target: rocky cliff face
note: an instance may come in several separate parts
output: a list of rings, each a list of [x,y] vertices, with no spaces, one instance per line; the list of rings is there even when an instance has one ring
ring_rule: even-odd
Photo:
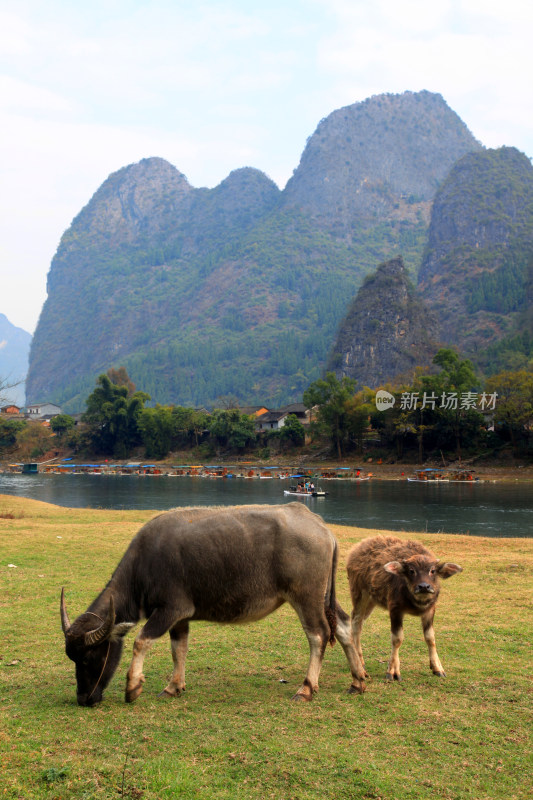
[[[328,369],[335,371],[339,378],[346,376],[356,379],[359,387],[366,386],[376,388],[400,376],[410,376],[415,366],[428,366],[438,349],[435,339],[435,322],[408,278],[403,261],[400,257],[381,264],[375,273],[366,277],[341,326],[328,363]]]
[[[475,357],[479,350],[512,330],[515,319],[524,306],[527,266],[533,254],[533,168],[528,158],[513,147],[467,154],[452,169],[448,177],[436,194],[432,212],[427,244],[419,274],[419,288],[426,302],[430,304],[438,319],[440,337],[449,343],[457,345],[465,354]]]
[[[335,111],[322,121],[308,141],[299,166],[284,191],[284,204],[301,208],[341,235],[351,237],[358,229],[375,225],[383,220],[416,220],[418,213],[427,219],[431,202],[438,186],[454,163],[466,153],[482,149],[460,118],[448,107],[441,95],[424,91],[381,95]]]
[[[286,403],[296,398],[321,372],[339,324],[364,275],[382,261],[402,253],[408,269],[416,270],[424,246],[429,208],[435,188],[457,156],[480,146],[438,94],[408,92],[403,95],[386,95],[337,111],[321,123],[309,142],[295,175],[282,193],[264,173],[251,168],[237,169],[212,190],[192,188],[182,173],[160,158],[149,158],[111,174],[64,234],[50,268],[47,299],[33,340],[27,386],[29,401],[55,400],[69,411],[81,410],[98,374],[113,366],[125,365],[134,381],[157,401],[197,405],[214,403],[219,395],[232,394],[247,402]]]

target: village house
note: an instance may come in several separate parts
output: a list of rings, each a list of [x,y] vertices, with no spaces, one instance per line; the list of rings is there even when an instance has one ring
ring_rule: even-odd
[[[39,420],[56,416],[61,414],[61,407],[51,403],[40,403],[42,404],[27,405],[24,409],[24,413],[27,418]]]
[[[0,408],[0,414],[11,415],[19,415],[20,413],[20,408],[17,406],[13,404],[9,404]]]
[[[262,432],[272,430],[277,430],[282,428],[288,415],[286,412],[280,411],[267,411],[256,418],[256,432]]]
[[[288,416],[293,415],[305,426],[309,425],[310,419],[309,412],[303,403],[294,403],[277,410],[268,410],[256,416],[256,431],[261,432],[273,430],[278,430],[283,427]]]
[[[306,406],[302,403],[294,403],[283,407],[279,409],[287,414],[291,414],[297,417],[301,424],[305,426],[310,424],[311,418],[311,410],[306,408]]]
[[[245,406],[238,408],[240,414],[251,416],[257,418],[266,413],[270,410],[264,406]]]

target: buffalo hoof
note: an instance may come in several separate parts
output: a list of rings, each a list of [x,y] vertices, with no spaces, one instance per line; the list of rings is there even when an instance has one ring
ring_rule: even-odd
[[[312,700],[312,696],[313,695],[309,696],[307,694],[297,693],[291,698],[294,701],[304,701],[309,702]]]
[[[366,686],[363,680],[358,684],[354,684],[352,683],[347,691],[348,694],[363,694],[366,690]]]
[[[142,682],[132,689],[126,689],[125,699],[127,703],[131,703],[135,701],[139,697],[142,692],[143,688]]]
[[[401,682],[402,678],[401,679],[401,675],[394,673],[386,673],[386,680],[389,681],[396,681]]]
[[[167,699],[179,697],[186,689],[180,690],[176,687],[167,687],[157,696],[160,698]]]

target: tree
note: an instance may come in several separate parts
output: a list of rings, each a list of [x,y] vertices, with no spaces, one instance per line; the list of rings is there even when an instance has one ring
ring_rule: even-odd
[[[16,444],[18,435],[28,424],[26,420],[22,419],[12,419],[8,418],[4,419],[0,418],[0,451],[14,448]]]
[[[138,426],[145,449],[145,453],[148,458],[161,459],[165,458],[169,454],[174,437],[174,421],[171,407],[158,405],[154,408],[143,409],[139,416],[138,422]]]
[[[437,375],[421,376],[418,388],[423,402],[418,404],[416,425],[419,443],[419,461],[423,460],[424,440],[426,436],[433,438],[442,449],[448,444],[456,450],[457,457],[461,458],[463,442],[472,443],[480,434],[484,421],[481,414],[463,401],[470,394],[475,394],[474,390],[479,383],[472,362],[467,359],[463,359],[451,348],[441,348],[433,359],[433,363],[441,369]],[[424,407],[423,396],[433,399]]]
[[[366,387],[347,400],[346,405],[346,410],[347,416],[346,421],[348,434],[350,442],[355,446],[358,452],[362,452],[365,433],[369,430],[371,417],[376,410],[375,402],[375,392],[367,387]]]
[[[177,406],[172,408],[174,442],[173,447],[178,448],[198,446],[201,437],[208,428],[208,413],[188,407]]]
[[[53,435],[51,429],[37,422],[32,422],[25,426],[18,432],[16,440],[16,445],[20,458],[24,460],[35,459],[40,457],[50,450],[53,445]]]
[[[239,400],[235,395],[229,394],[227,395],[221,395],[216,399],[217,407],[224,410],[237,409],[239,406]]]
[[[136,392],[129,398],[127,386],[116,386],[107,375],[103,374],[97,378],[97,386],[87,400],[87,410],[83,416],[83,420],[87,425],[92,446],[99,452],[108,453],[118,458],[126,457],[133,447],[141,443],[141,439],[138,422],[146,401],[151,398],[145,392]]]
[[[395,397],[395,402],[384,411],[378,410],[374,404],[371,413],[371,422],[374,429],[378,431],[385,446],[395,448],[397,458],[401,459],[404,454],[404,448],[409,445],[410,440],[414,441],[416,436],[415,414],[411,411],[402,407],[401,398],[402,394],[411,392],[414,387],[406,385],[396,386],[386,384],[383,388]]]
[[[353,397],[356,381],[345,376],[339,381],[333,372],[328,372],[324,379],[320,379],[311,384],[303,395],[303,400],[307,407],[318,406],[318,426],[331,441],[337,452],[338,458],[342,458],[343,446],[349,430],[348,421],[349,412],[348,401]]]
[[[282,427],[277,432],[282,443],[298,447],[304,444],[305,440],[305,428],[295,414],[289,414],[286,418]]]
[[[50,420],[50,426],[53,432],[60,437],[64,436],[65,434],[73,429],[75,425],[75,420],[70,415],[64,414],[59,414]]]
[[[8,378],[0,377],[0,406],[9,403],[8,399],[9,391],[10,390],[20,385],[23,381],[21,380],[13,382],[10,382]]]
[[[441,368],[441,372],[436,376],[443,389],[447,391],[456,391],[460,392],[474,389],[478,381],[475,372],[472,362],[467,359],[461,360],[458,354],[453,350],[449,348],[441,348],[433,358],[433,363]]]
[[[242,449],[255,442],[256,438],[255,425],[255,421],[253,417],[241,413],[236,409],[223,410],[215,409],[211,417],[209,423],[209,431],[216,444],[217,452],[222,448],[237,449]]]
[[[533,424],[533,372],[526,370],[520,370],[515,372],[505,371],[490,377],[487,381],[485,388],[487,394],[497,393],[494,415],[495,427],[502,429],[512,443],[513,449],[517,449],[520,440],[529,440],[531,428]]]
[[[129,378],[126,367],[122,366],[118,368],[109,368],[106,373],[112,383],[118,386],[125,386],[128,391],[128,397],[132,397],[136,390],[135,383]]]

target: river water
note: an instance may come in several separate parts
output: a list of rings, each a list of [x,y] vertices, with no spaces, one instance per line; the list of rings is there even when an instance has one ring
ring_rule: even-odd
[[[336,480],[324,481],[321,487],[328,492],[326,497],[297,499],[331,523],[379,529],[456,533],[497,537],[531,537],[533,533],[533,488],[529,484],[476,482],[472,484],[422,484],[374,479],[363,483]],[[294,497],[284,495],[283,490],[288,487],[288,481],[276,479],[212,479],[195,477],[71,475],[44,474],[40,475],[22,475],[0,474],[0,494],[17,495],[67,507],[165,510],[174,507],[192,505],[230,505],[260,503],[273,504],[294,501]]]

